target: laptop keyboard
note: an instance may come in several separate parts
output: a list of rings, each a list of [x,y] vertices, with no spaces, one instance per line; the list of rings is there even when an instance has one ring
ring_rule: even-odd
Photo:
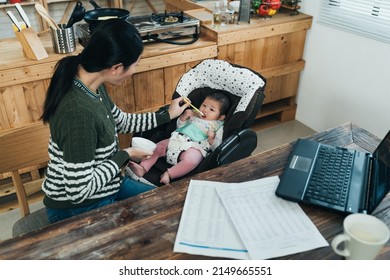
[[[342,207],[345,206],[351,177],[352,166],[354,153],[344,149],[326,146],[320,146],[318,157],[311,177],[308,184],[304,199],[313,199]]]

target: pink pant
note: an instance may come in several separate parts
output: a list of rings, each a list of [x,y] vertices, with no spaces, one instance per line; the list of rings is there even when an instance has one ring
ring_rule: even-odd
[[[203,157],[201,153],[198,149],[194,148],[189,148],[188,150],[184,151],[180,154],[178,163],[167,170],[170,177],[172,179],[180,177],[188,173],[194,169],[202,161]],[[169,140],[168,138],[157,143],[156,148],[152,155],[149,159],[143,160],[140,164],[145,170],[147,173],[160,157],[164,157],[166,154],[166,150],[168,146]]]

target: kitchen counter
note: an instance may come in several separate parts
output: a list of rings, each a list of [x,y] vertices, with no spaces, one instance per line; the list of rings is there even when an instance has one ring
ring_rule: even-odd
[[[58,54],[54,53],[49,33],[44,31],[39,37],[49,57],[38,61],[30,59],[24,57],[22,47],[16,38],[9,38],[0,40],[0,54],[1,58],[0,65],[0,71],[2,79],[0,81],[0,88],[6,86],[11,86],[23,82],[29,82],[44,78],[51,78],[55,64],[62,58],[68,55],[76,55],[83,50],[83,46],[78,43],[75,52],[68,54]],[[149,43],[145,44],[145,49],[141,57],[141,61],[137,67],[137,73],[160,68],[163,66],[171,66],[177,64],[178,60],[170,61],[166,61],[171,59],[173,54],[179,53],[178,57],[180,62],[184,59],[179,57],[183,56],[183,52],[192,51],[197,52],[199,57],[213,57],[216,53],[216,43],[210,39],[206,38],[201,38],[196,42],[189,45],[175,45],[160,43]],[[200,54],[199,49],[203,49],[204,53],[210,52],[207,54]],[[163,56],[168,56],[169,59],[161,60]],[[190,61],[197,58],[196,56],[193,58],[185,58]],[[155,57],[158,61],[154,60]]]

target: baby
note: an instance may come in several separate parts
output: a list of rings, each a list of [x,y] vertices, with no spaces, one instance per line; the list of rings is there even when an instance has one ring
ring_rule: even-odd
[[[138,177],[142,177],[147,173],[160,157],[166,157],[167,162],[174,165],[161,175],[160,182],[167,185],[171,180],[182,176],[193,170],[203,159],[210,152],[214,150],[220,145],[222,141],[224,120],[229,109],[230,105],[230,100],[222,91],[212,91],[204,100],[199,109],[200,113],[188,109],[184,111],[177,121],[177,128],[172,134],[170,138],[158,142],[156,148],[151,157],[142,161],[138,164],[134,162],[129,162],[129,167]]]

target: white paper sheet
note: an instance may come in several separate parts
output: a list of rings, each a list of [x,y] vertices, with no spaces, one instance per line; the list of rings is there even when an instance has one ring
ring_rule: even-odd
[[[279,177],[270,177],[263,179],[241,183],[224,183],[208,181],[191,180],[188,191],[174,247],[174,252],[180,252],[210,256],[243,259],[267,259],[304,251],[329,245],[310,220],[301,209],[297,203],[289,202],[276,197],[275,191],[279,181]]]
[[[236,186],[232,184],[216,187],[217,192],[223,203],[242,239],[249,253],[251,259],[265,259],[278,257],[301,252],[329,245],[312,222],[297,203],[290,202],[277,197],[276,198],[275,191],[279,181],[279,177],[271,177],[263,179],[248,182]]]
[[[174,247],[174,252],[180,252],[210,256],[243,259],[249,259],[249,255],[236,230],[214,187],[218,185],[224,185],[224,183],[205,181],[191,180],[189,186],[185,203]]]

